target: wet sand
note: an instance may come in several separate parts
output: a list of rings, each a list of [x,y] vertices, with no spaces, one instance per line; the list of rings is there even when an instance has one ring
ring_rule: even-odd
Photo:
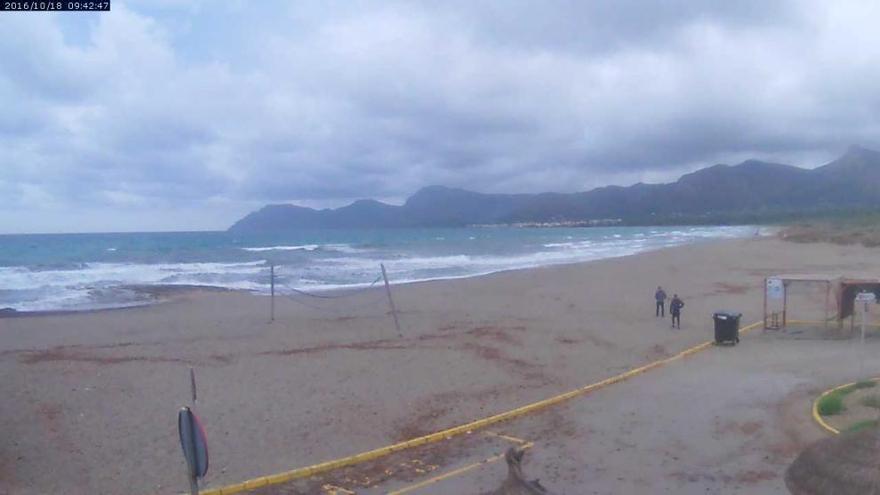
[[[123,310],[0,319],[1,423],[5,442],[0,443],[0,493],[178,493],[188,488],[176,433],[176,409],[189,401],[189,366],[195,367],[200,391],[197,409],[207,429],[212,459],[206,486],[217,486],[356,453],[502,411],[590,383],[706,340],[711,334],[711,312],[721,308],[743,311],[745,323],[760,318],[763,276],[775,273],[810,272],[859,275],[876,274],[876,250],[861,247],[787,243],[773,239],[749,239],[692,245],[602,261],[501,273],[477,278],[411,284],[392,287],[404,336],[397,335],[382,288],[339,299],[289,297],[276,300],[276,321],[268,323],[269,298],[233,292],[195,291],[177,294],[164,304]],[[681,330],[669,329],[669,320],[654,317],[653,291],[658,284],[685,299]],[[806,294],[794,300],[802,317],[817,316],[810,305],[816,294]]]

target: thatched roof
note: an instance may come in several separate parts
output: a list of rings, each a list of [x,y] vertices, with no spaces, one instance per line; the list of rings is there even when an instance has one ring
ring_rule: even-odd
[[[789,491],[794,495],[880,495],[880,428],[869,428],[858,431],[848,432],[818,441],[804,450],[787,469],[785,479]]]

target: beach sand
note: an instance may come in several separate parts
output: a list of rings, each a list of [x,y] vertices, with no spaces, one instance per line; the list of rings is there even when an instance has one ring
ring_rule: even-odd
[[[876,249],[822,244],[793,244],[766,237],[690,245],[602,261],[507,272],[480,277],[392,286],[404,336],[398,336],[381,286],[343,299],[277,297],[275,322],[268,323],[269,298],[241,293],[198,290],[172,294],[169,301],[155,306],[77,314],[0,318],[0,429],[0,493],[137,494],[184,492],[188,487],[176,429],[176,410],[189,402],[189,366],[196,369],[199,400],[196,408],[207,430],[212,462],[205,486],[217,486],[364,451],[499,412],[563,392],[670,354],[710,338],[714,309],[741,310],[745,324],[761,318],[763,277],[776,273],[877,274]],[[653,293],[658,284],[685,300],[681,330],[670,329],[669,320],[654,317]],[[817,317],[816,293],[792,301],[801,317]]]

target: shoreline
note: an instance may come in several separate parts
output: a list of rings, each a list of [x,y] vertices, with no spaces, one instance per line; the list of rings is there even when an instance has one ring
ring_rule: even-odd
[[[164,304],[174,299],[204,292],[227,292],[245,294],[267,298],[269,294],[256,289],[239,289],[213,285],[179,284],[123,284],[112,288],[118,290],[129,290],[145,296],[149,299],[116,306],[75,309],[54,309],[30,311],[22,311],[11,308],[0,308],[0,319],[42,316],[59,316],[75,314],[128,310]],[[767,239],[780,237],[778,232],[753,236],[700,239],[682,244],[645,249],[632,253],[585,260],[568,261],[502,269],[463,275],[454,275],[412,280],[395,281],[389,278],[389,283],[392,287],[458,280],[475,279],[506,273],[544,269],[562,266],[575,266],[608,260],[625,258],[660,251],[695,245],[730,242],[746,239]],[[358,292],[374,287],[381,287],[382,283],[372,284],[364,282],[329,288],[310,289],[306,287],[295,287],[300,291],[332,295],[349,291]],[[279,290],[278,294],[289,295]],[[767,228],[761,225],[760,229]]]
[[[24,311],[13,310],[8,312],[8,308],[0,308],[0,319],[9,318],[22,318],[46,316],[62,316],[108,312],[115,312],[155,306],[164,304],[179,298],[203,292],[214,293],[233,292],[252,293],[244,289],[234,289],[217,286],[187,284],[183,285],[167,284],[159,284],[157,285],[121,285],[114,288],[119,289],[130,290],[153,299],[119,306],[95,308]]]

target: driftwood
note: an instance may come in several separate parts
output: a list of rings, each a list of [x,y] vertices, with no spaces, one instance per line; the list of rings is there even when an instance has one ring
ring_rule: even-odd
[[[521,464],[525,451],[511,447],[505,454],[505,458],[508,468],[508,475],[499,489],[489,492],[484,495],[552,495],[548,490],[541,485],[537,479],[531,481],[526,479],[523,473]]]

